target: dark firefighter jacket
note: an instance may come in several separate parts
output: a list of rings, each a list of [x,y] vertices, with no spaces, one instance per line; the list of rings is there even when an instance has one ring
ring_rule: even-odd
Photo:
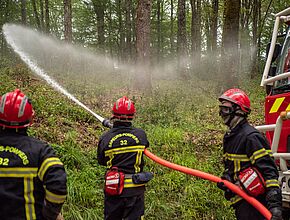
[[[55,220],[57,215],[61,208],[65,200],[67,192],[66,189],[66,174],[62,162],[56,156],[52,148],[45,143],[31,137],[27,136],[26,130],[16,133],[15,129],[0,130],[0,207],[1,219],[6,220],[14,220],[51,219]]]
[[[125,123],[115,122],[113,128],[101,136],[98,145],[98,160],[99,164],[105,166],[109,169],[113,166],[118,167],[118,169],[126,174],[133,174],[138,173],[143,171],[144,162],[143,157],[143,153],[145,148],[149,146],[146,134],[142,129],[137,128],[133,128],[129,122]],[[134,184],[131,177],[125,179],[124,190],[120,197],[128,197],[137,195],[144,192],[145,188],[145,184]]]
[[[223,140],[224,152],[223,158],[224,158],[225,171],[223,176],[230,176],[231,182],[236,183],[237,181],[237,176],[240,171],[250,166],[255,166],[262,175],[266,183],[266,188],[273,187],[279,187],[278,182],[278,172],[268,142],[262,134],[247,122],[246,118],[236,126],[230,133],[226,133]],[[236,196],[231,199],[232,205],[242,199]]]

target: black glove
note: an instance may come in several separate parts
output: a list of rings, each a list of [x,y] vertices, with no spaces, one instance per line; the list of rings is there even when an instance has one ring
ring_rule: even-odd
[[[269,210],[270,211],[272,215],[271,220],[283,220],[282,213],[282,209],[278,207],[275,207]]]
[[[144,184],[148,182],[153,178],[154,174],[151,172],[143,172],[135,174],[132,177],[133,183],[136,184]]]
[[[217,185],[217,187],[224,191],[224,198],[225,196],[226,200],[229,200],[235,196],[236,194],[231,191],[231,190],[227,188],[223,182],[218,182]]]
[[[277,188],[271,188],[267,191],[266,196],[266,198],[267,206],[272,215],[272,216],[271,220],[283,220],[282,215],[282,196],[281,189]]]
[[[42,218],[40,219],[47,220],[56,220],[61,210],[63,204],[55,204],[50,202],[46,200],[45,199],[44,204],[42,211]]]

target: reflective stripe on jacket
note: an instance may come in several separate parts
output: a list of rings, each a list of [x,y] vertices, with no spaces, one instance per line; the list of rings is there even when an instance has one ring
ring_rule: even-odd
[[[144,164],[143,155],[144,149],[149,146],[146,134],[142,129],[132,127],[130,123],[115,123],[113,128],[100,137],[98,145],[98,160],[99,164],[106,166],[109,170],[113,166],[118,167],[118,169],[126,174],[133,174],[138,173],[143,171]],[[121,196],[132,196],[138,194],[145,191],[144,184],[135,184],[132,182],[132,178],[125,178],[124,190]]]
[[[248,124],[247,120],[243,120],[229,133],[225,134],[224,139],[223,147],[224,151],[223,157],[224,161],[225,171],[224,175],[227,175],[231,177],[233,183],[237,182],[237,176],[240,171],[250,166],[254,166],[259,170],[263,177],[266,183],[266,187],[279,187],[278,180],[278,171],[271,152],[268,141],[266,139],[260,132],[250,125]],[[239,201],[239,199],[235,198],[234,201]]]
[[[66,174],[62,163],[58,157],[56,157],[54,150],[47,144],[31,137],[27,136],[26,132],[14,132],[13,129],[0,131],[0,199],[1,203],[0,207],[1,219],[9,219],[13,220],[24,219],[43,219],[43,213],[47,213],[56,212],[60,210],[66,198],[67,191],[66,184]],[[47,210],[47,203],[52,203],[55,208],[54,210]]]

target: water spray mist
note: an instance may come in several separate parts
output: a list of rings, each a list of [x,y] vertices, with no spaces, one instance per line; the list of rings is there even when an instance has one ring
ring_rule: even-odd
[[[30,56],[23,51],[22,51],[20,47],[16,44],[11,35],[11,30],[16,27],[13,25],[5,24],[3,27],[3,31],[5,38],[7,42],[12,48],[28,66],[32,71],[42,78],[50,85],[56,90],[60,92],[93,115],[96,118],[105,126],[107,127],[111,126],[109,122],[109,120],[105,119],[99,115],[94,112],[81,102],[64,88],[55,81],[48,75],[45,73],[43,69],[37,66],[36,62],[34,62],[32,58],[28,57]]]

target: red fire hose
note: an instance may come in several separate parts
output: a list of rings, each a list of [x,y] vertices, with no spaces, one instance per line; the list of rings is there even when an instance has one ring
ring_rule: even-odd
[[[235,193],[243,198],[250,204],[256,208],[266,219],[270,220],[272,215],[271,214],[268,209],[267,209],[258,201],[253,197],[249,196],[242,190],[239,187],[232,183],[226,180],[222,180],[222,179],[216,176],[197,170],[175,164],[160,158],[153,154],[149,151],[146,148],[144,152],[147,157],[148,157],[154,161],[166,167],[191,175],[204,179],[214,182],[223,182],[226,187],[227,187]]]

